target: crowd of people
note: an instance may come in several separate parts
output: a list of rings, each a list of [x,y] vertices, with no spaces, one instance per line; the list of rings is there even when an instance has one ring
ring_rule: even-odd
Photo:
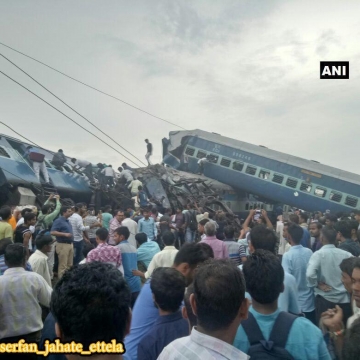
[[[22,339],[44,346],[44,341],[60,338],[62,342],[80,342],[86,347],[98,341],[124,342],[126,352],[116,357],[129,360],[174,359],[340,359],[358,359],[360,348],[360,247],[359,243],[360,211],[350,215],[312,214],[297,210],[288,214],[280,214],[274,222],[265,210],[251,210],[239,230],[230,223],[223,211],[205,210],[190,202],[185,209],[168,209],[150,208],[146,196],[142,198],[143,187],[127,178],[127,186],[139,200],[139,208],[113,209],[109,205],[98,211],[91,206],[80,202],[74,206],[62,206],[59,195],[51,195],[38,212],[35,206],[13,211],[7,206],[0,207],[0,343],[15,343]],[[50,354],[48,359],[75,359],[78,355]],[[36,358],[35,354],[24,354],[23,358]],[[96,354],[99,359],[108,355]]]

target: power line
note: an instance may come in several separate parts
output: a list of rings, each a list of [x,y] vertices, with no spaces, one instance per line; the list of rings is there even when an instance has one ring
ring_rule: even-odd
[[[42,98],[12,78],[6,74],[2,71],[0,71],[1,75],[2,74],[26,90],[51,107],[70,120],[84,130],[99,140],[106,145],[137,166],[140,167],[138,164],[124,155],[112,146],[108,144],[96,135],[92,133],[92,132],[88,130],[64,113]]]
[[[123,100],[103,91],[96,88],[66,74],[41,61],[34,58],[9,46],[1,42],[0,41],[0,45],[1,45],[9,49],[35,61],[49,68],[54,71],[59,73],[64,76],[85,86],[114,99],[123,103],[133,108],[146,114],[159,120],[163,121],[179,128],[183,130],[187,130],[186,129],[172,122],[165,119],[152,114],[142,109]]]
[[[34,142],[22,135],[9,126],[3,122],[0,121],[0,124],[4,125],[6,127],[12,131],[19,136],[25,139],[29,142],[33,144],[37,147],[41,149],[47,150],[43,148]]]
[[[141,163],[146,166],[146,164],[129,151],[127,150],[122,146],[115,140],[104,132],[89,120],[74,109],[57,96],[30,75],[9,59],[2,54],[0,52],[0,56],[1,56],[21,71],[29,77],[44,89],[50,93],[52,95],[77,114],[93,126],[99,131],[115,143],[121,148],[124,150],[136,159]]]

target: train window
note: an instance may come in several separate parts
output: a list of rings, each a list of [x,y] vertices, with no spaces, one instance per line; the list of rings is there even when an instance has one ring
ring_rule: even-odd
[[[200,150],[198,150],[197,155],[196,157],[200,159],[206,157],[206,152],[204,152]]]
[[[0,156],[10,158],[10,156],[7,152],[3,147],[0,147]]]
[[[219,157],[218,155],[210,154],[208,157],[208,161],[212,163],[217,163],[219,158]]]
[[[238,171],[242,171],[244,166],[244,163],[238,162],[234,162],[233,165],[233,169]]]
[[[348,196],[347,196],[345,200],[345,204],[352,207],[356,207],[358,203],[358,199],[354,197]]]
[[[195,152],[195,149],[188,147],[187,146],[185,153],[188,155],[193,156]]]
[[[220,165],[225,167],[229,167],[231,162],[231,160],[224,158],[222,158]]]
[[[301,183],[300,187],[300,191],[302,191],[310,193],[312,188],[312,185],[309,184],[305,182]]]
[[[273,177],[272,182],[274,182],[278,184],[282,184],[284,177],[284,176],[278,174],[274,174]]]
[[[323,188],[319,187],[316,187],[314,192],[315,196],[322,197],[323,199],[326,195],[327,190]]]
[[[340,202],[342,198],[342,194],[340,193],[336,193],[338,192],[331,191],[329,197],[330,200],[336,202]]]
[[[297,186],[298,181],[296,179],[288,178],[286,182],[286,186],[293,188],[296,188]]]
[[[265,180],[269,179],[270,175],[270,172],[266,170],[260,170],[259,177],[260,178]]]
[[[249,174],[250,175],[255,175],[255,174],[257,170],[257,168],[252,166],[248,165],[245,171],[245,173]]]
[[[249,203],[246,203],[245,208],[245,210],[249,210]]]

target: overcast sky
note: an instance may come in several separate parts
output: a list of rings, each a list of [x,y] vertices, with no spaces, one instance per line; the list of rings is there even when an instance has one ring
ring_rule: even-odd
[[[360,163],[356,162],[359,146],[360,80],[360,1],[299,1],[252,0],[178,1],[63,0],[59,1],[39,0],[0,0],[0,41],[42,61],[80,80],[187,129],[198,128],[291,154],[360,174]],[[161,161],[161,139],[177,128],[85,87],[0,45],[0,53],[8,57],[143,161],[146,150],[144,140],[148,137],[154,146],[154,159]],[[55,150],[62,148],[69,156],[110,163],[118,167],[125,159],[39,100],[0,74],[0,88],[1,120],[43,147]],[[50,102],[123,153],[125,152],[0,57],[0,69]],[[319,64],[321,60],[350,61],[350,80],[319,80]],[[0,124],[0,132],[15,136],[12,132]]]

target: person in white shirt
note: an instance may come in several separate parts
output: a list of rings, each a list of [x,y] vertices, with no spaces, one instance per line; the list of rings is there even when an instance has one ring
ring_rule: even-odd
[[[18,221],[16,225],[16,227],[20,227],[19,226],[24,224],[24,215],[29,212],[35,212],[36,214],[36,211],[33,211],[33,209],[29,207],[25,207],[21,212],[21,217]],[[32,234],[35,232],[35,226],[32,226],[32,224],[29,228]]]
[[[178,251],[174,246],[175,242],[175,235],[171,232],[166,232],[162,237],[163,242],[165,246],[162,251],[154,255],[148,267],[146,272],[144,273],[138,270],[133,270],[133,275],[142,277],[142,278],[146,279],[150,278],[154,270],[159,267],[173,267],[174,260]]]
[[[137,196],[137,195],[139,191],[138,187],[143,185],[141,181],[137,179],[133,179],[128,186],[131,192],[132,197]]]
[[[76,159],[77,158],[72,158],[71,161],[74,164],[73,169],[74,171],[84,168],[84,172],[87,177],[88,177],[90,181],[92,181],[94,180],[93,176],[93,172],[92,165],[89,161]]]
[[[32,270],[42,276],[50,287],[52,286],[48,262],[48,254],[51,250],[51,246],[54,241],[51,235],[45,235],[41,236],[38,236],[36,240],[36,246],[37,250],[30,256],[28,261],[31,266]]]
[[[131,219],[131,215],[130,212],[126,211],[124,213],[124,220],[122,220],[121,225],[126,227],[129,229],[130,235],[128,239],[128,242],[136,248],[137,248],[137,243],[135,237],[135,236],[138,232],[138,225],[135,221]]]
[[[101,224],[97,222],[89,226],[84,226],[83,220],[81,216],[81,212],[84,208],[84,203],[79,203],[75,205],[75,212],[69,217],[69,221],[72,227],[73,232],[74,258],[74,265],[77,265],[82,259],[82,253],[84,241],[89,241],[84,236],[83,232],[88,230],[92,228],[101,227]]]
[[[126,181],[125,187],[126,186],[127,188],[134,179],[132,174],[130,170],[125,170],[121,167],[119,167],[118,170],[120,173],[119,180],[120,180],[124,178]]]
[[[26,343],[32,343],[40,341],[43,324],[41,316],[41,305],[49,308],[52,290],[42,276],[34,272],[25,271],[26,255],[26,250],[22,244],[10,244],[6,247],[5,254],[5,262],[8,268],[0,278],[0,338],[2,343],[17,343],[20,339],[24,339]]]
[[[114,186],[115,171],[114,170],[112,167],[112,165],[108,165],[108,166],[104,168],[101,172],[105,177],[105,185],[109,185],[110,187]]]

